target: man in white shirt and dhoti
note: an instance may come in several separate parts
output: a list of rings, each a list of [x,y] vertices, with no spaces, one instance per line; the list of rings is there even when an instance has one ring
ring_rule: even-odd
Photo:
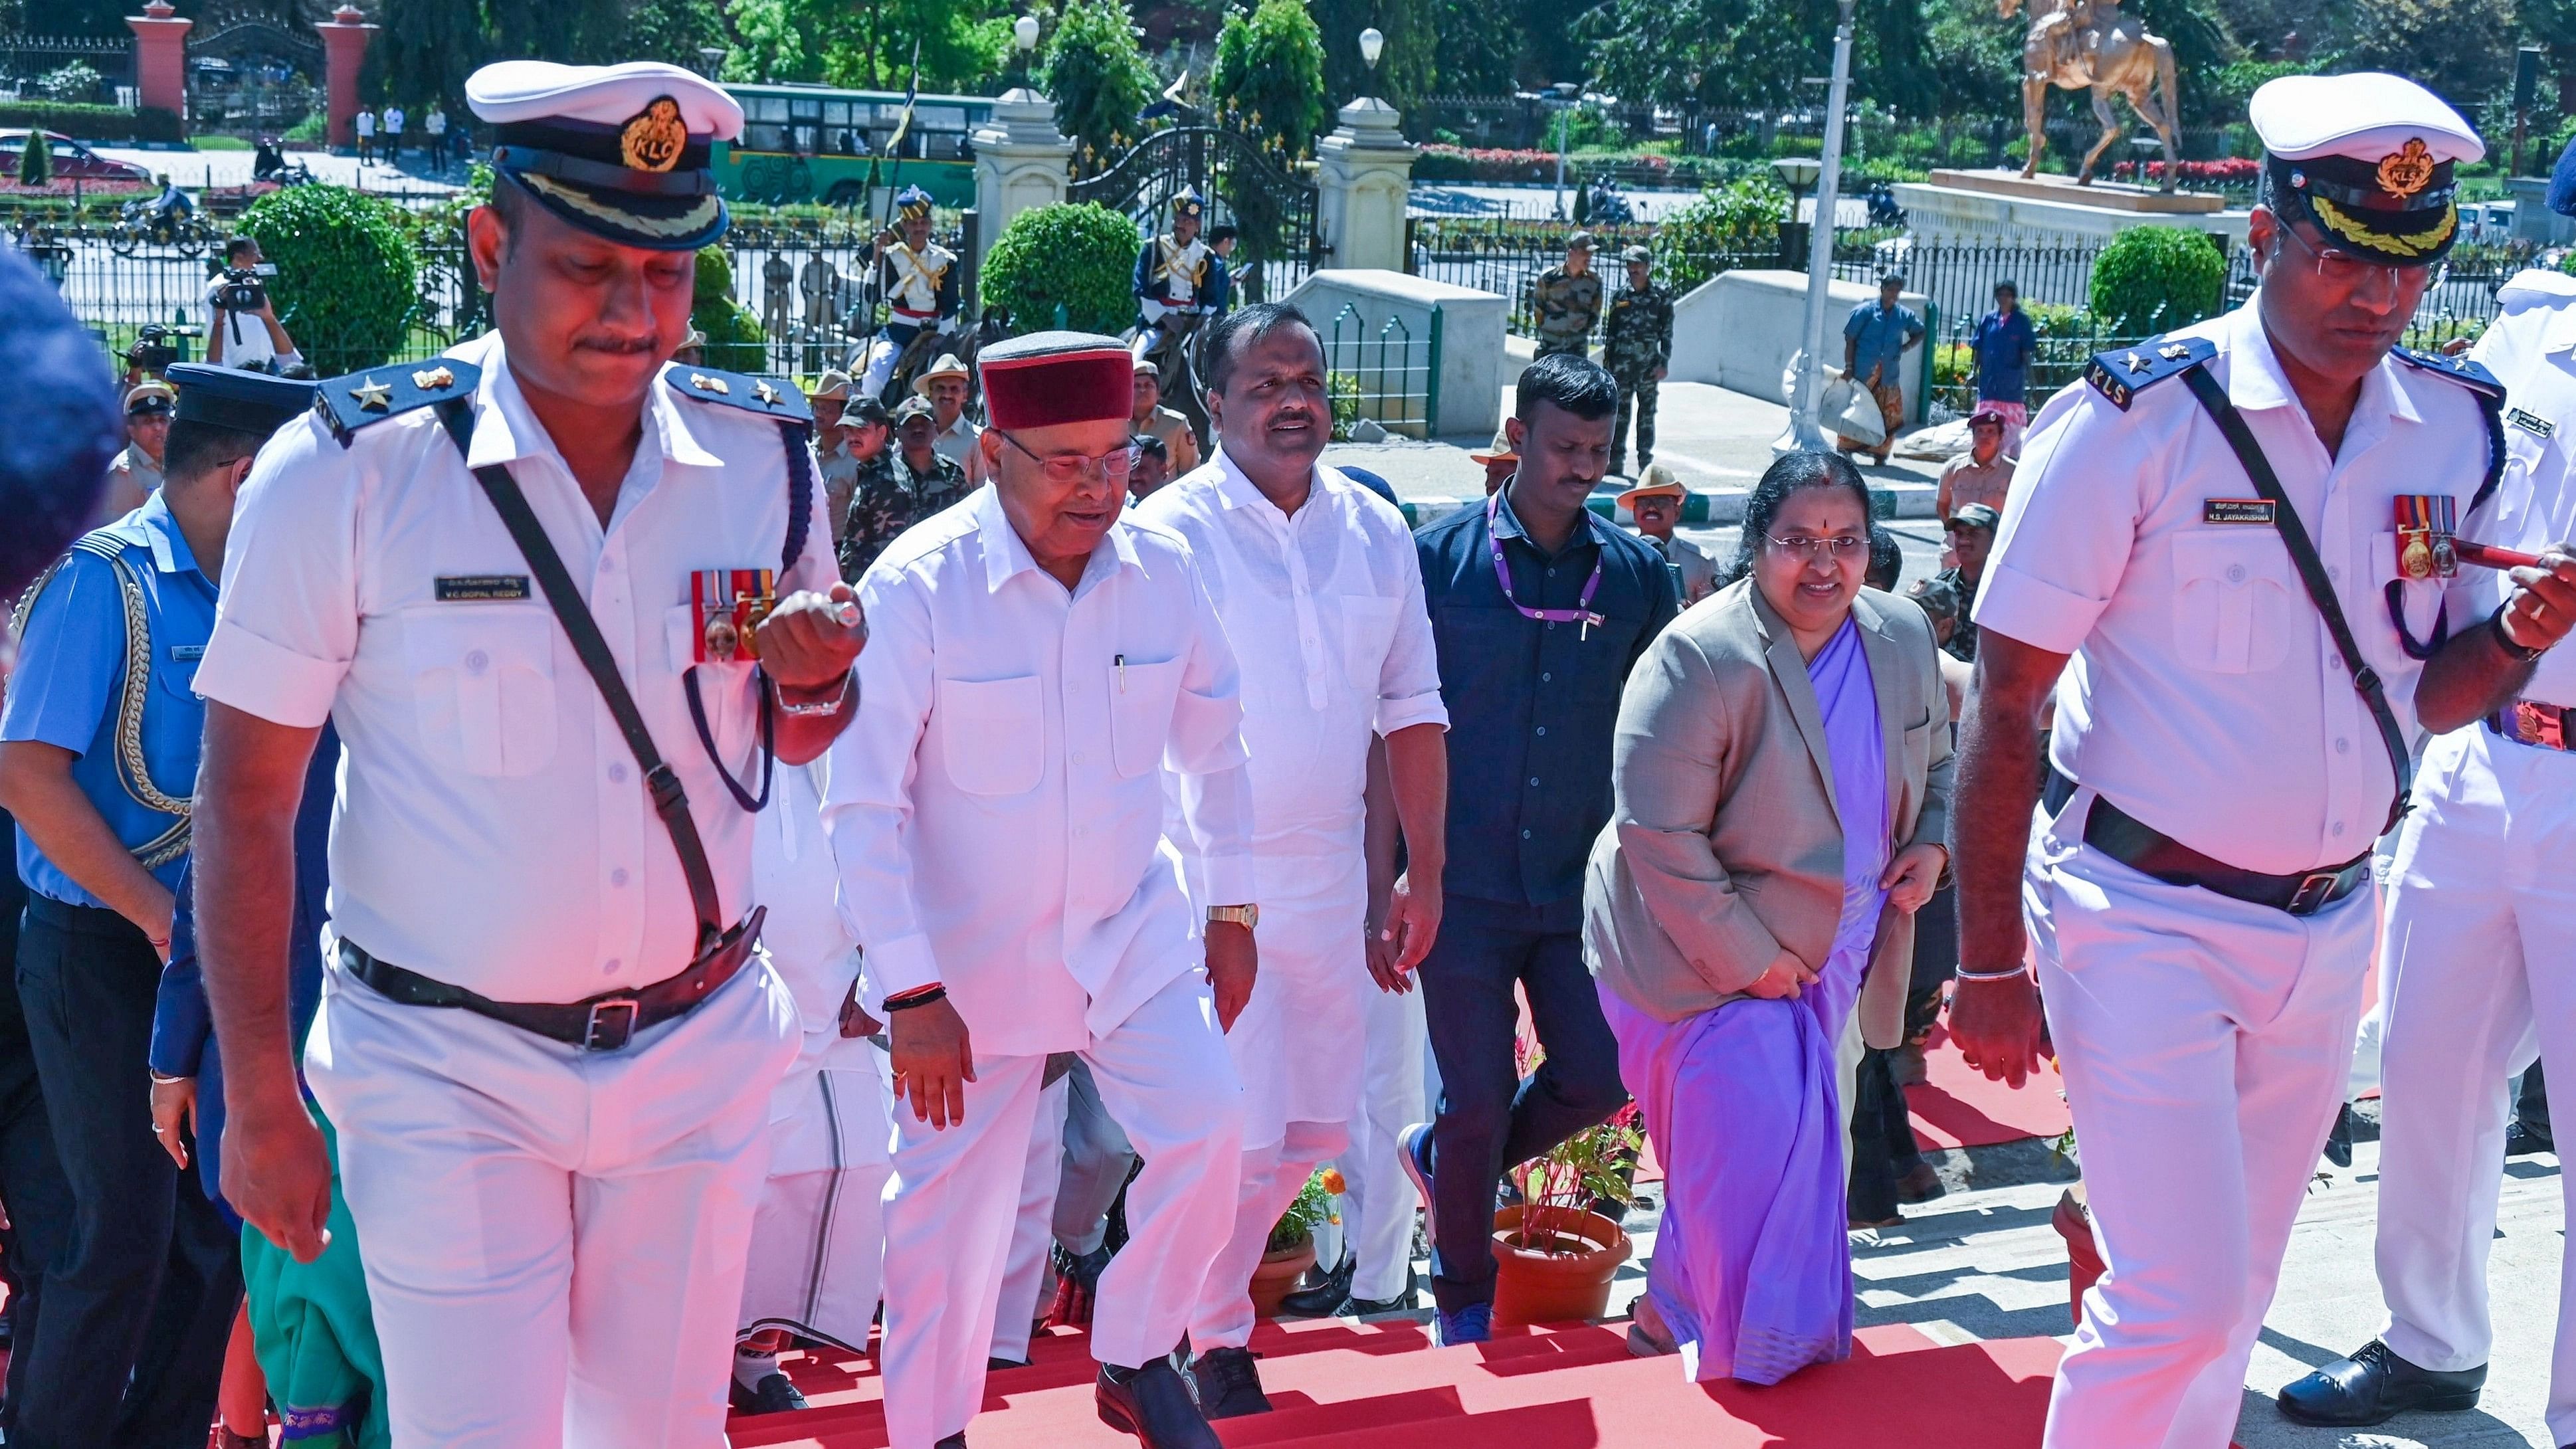
[[[894,1182],[886,1203],[884,1399],[892,1449],[959,1447],[979,1406],[1011,1231],[1050,1054],[1076,1053],[1148,1165],[1129,1190],[1130,1243],[1102,1276],[1092,1334],[1100,1415],[1153,1449],[1218,1449],[1172,1358],[1206,1273],[1234,1223],[1242,1128],[1241,1094],[1221,1035],[1253,993],[1251,810],[1235,661],[1189,548],[1173,533],[1119,518],[1132,458],[1126,427],[1133,365],[1114,339],[1054,331],[1011,340],[979,358],[991,421],[980,443],[993,485],[911,528],[871,565],[859,585],[873,626],[862,690],[872,719],[833,753],[823,815],[840,871],[842,910],[867,957],[864,1009],[889,1021],[896,1083]],[[1165,775],[1179,802],[1166,829]]]

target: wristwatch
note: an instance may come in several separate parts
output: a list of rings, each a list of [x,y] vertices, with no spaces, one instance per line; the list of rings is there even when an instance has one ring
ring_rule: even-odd
[[[1249,930],[1256,928],[1259,914],[1258,904],[1237,905],[1208,907],[1206,920],[1211,924],[1226,922],[1237,924]]]

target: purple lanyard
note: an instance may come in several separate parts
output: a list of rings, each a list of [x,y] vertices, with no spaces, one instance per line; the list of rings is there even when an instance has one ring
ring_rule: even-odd
[[[1497,491],[1489,497],[1487,506],[1489,547],[1498,584],[1506,601],[1525,618],[1555,623],[1578,621],[1583,627],[1579,638],[1588,640],[1588,628],[1606,625],[1605,616],[1591,611],[1590,606],[1602,580],[1604,560],[1601,551],[1596,549],[1596,563],[1578,598],[1577,606],[1571,609],[1540,609],[1521,604],[1514,595],[1500,539],[1494,528],[1502,495]]]

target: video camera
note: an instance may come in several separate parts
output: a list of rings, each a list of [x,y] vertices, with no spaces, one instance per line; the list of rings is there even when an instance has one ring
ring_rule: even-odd
[[[263,262],[251,267],[229,267],[224,270],[222,283],[215,291],[214,304],[218,309],[236,312],[256,312],[266,305],[268,298],[262,278],[277,275],[275,264]]]
[[[155,377],[161,376],[167,367],[178,359],[179,354],[171,339],[203,337],[204,329],[196,326],[149,323],[142,326],[123,356],[127,364]]]

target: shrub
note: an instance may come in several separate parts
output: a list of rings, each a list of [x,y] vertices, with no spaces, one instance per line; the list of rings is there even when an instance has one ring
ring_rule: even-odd
[[[327,140],[327,117],[323,112],[316,111],[309,113],[286,131],[281,139],[287,143],[320,145]]]
[[[50,145],[43,130],[31,131],[22,150],[17,179],[22,186],[41,187],[49,184],[52,176]]]
[[[1069,0],[1049,40],[1036,86],[1057,102],[1060,128],[1079,145],[1079,170],[1086,175],[1105,167],[1137,134],[1140,113],[1156,96],[1153,72],[1139,48],[1129,15],[1121,0]]]
[[[1141,243],[1136,225],[1126,216],[1095,203],[1047,205],[1024,212],[1010,221],[985,260],[981,280],[983,306],[1006,317],[1014,334],[1053,328],[1058,305],[1065,310],[1066,327],[1113,334],[1134,322],[1132,276]]]
[[[326,375],[377,366],[403,351],[418,302],[418,254],[391,204],[348,188],[316,184],[281,189],[259,199],[242,216],[236,230],[258,240],[264,258],[278,268],[268,285],[281,323],[318,370]]]
[[[151,141],[179,142],[184,134],[176,114],[164,108],[132,110],[109,106],[26,101],[0,101],[0,129],[25,128],[56,131],[81,140],[94,142]]]
[[[1768,176],[1756,174],[1706,192],[1688,206],[1671,215],[1656,230],[1652,245],[1658,274],[1674,296],[1685,294],[1725,267],[1729,256],[1777,252],[1780,226],[1791,202],[1787,189]]]
[[[739,372],[761,371],[766,365],[766,335],[756,315],[734,300],[731,261],[721,244],[707,246],[697,253],[690,323],[707,338],[704,357],[708,366]]]
[[[50,100],[60,103],[82,103],[91,101],[97,94],[101,81],[100,73],[84,61],[73,61],[42,76],[37,83],[38,89]]]
[[[2139,226],[2120,232],[2095,260],[2091,277],[2090,312],[2107,336],[2144,336],[2180,327],[2212,315],[2219,309],[2226,267],[2224,256],[2210,238],[2196,231],[2175,227]]]
[[[1289,159],[1305,156],[1324,119],[1323,81],[1324,47],[1316,22],[1301,0],[1261,0],[1248,16],[1240,11],[1229,14],[1218,37],[1209,85],[1223,112],[1250,133],[1276,145]]]

